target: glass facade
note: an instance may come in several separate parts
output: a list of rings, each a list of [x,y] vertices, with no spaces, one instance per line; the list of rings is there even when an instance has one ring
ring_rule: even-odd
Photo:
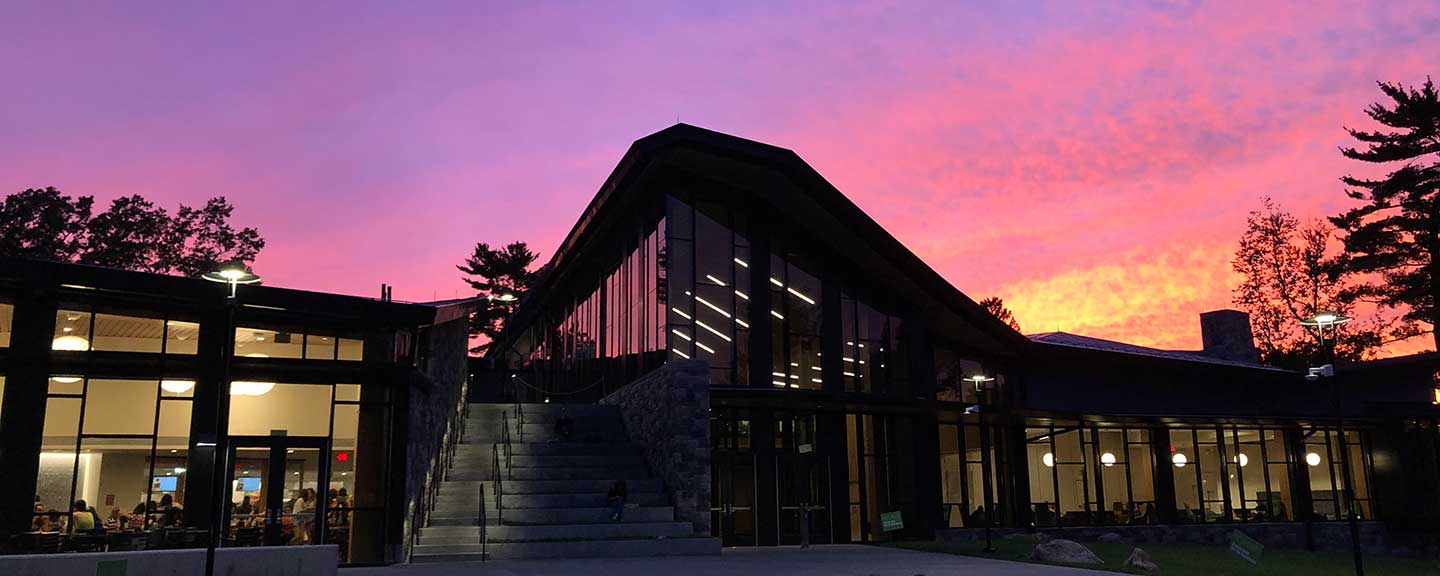
[[[1342,438],[1335,429],[1317,428],[1305,432],[1304,445],[1304,460],[1308,473],[1313,519],[1320,520],[1342,520],[1347,518],[1342,511],[1348,509],[1360,519],[1374,519],[1374,512],[1370,489],[1373,466],[1369,436],[1365,431],[1346,430],[1342,445]],[[1344,466],[1350,465],[1350,477],[1353,483],[1354,501],[1349,503],[1346,497],[1345,474]]]
[[[162,396],[159,380],[127,380],[55,376],[50,381],[32,527],[38,530],[68,531],[72,514],[79,509],[91,510],[102,521],[120,530],[179,526],[185,499],[185,479],[191,411],[190,398]]]
[[[669,196],[666,203],[665,254],[663,261],[666,273],[669,314],[664,320],[668,327],[668,348],[675,357],[704,359],[710,365],[712,386],[749,386],[750,278],[749,273],[750,247],[742,214],[720,203],[686,197]]]
[[[240,326],[235,329],[234,344],[236,357],[363,361],[363,340],[339,337],[329,333],[313,333],[309,330],[290,330]]]
[[[1007,500],[1000,492],[999,452],[996,448],[1001,437],[997,428],[984,423],[978,416],[951,416],[939,423],[939,441],[942,508],[941,527],[966,528],[983,527],[988,520],[998,526],[1004,523],[1004,511],[998,508],[998,503]]]
[[[198,341],[198,323],[163,318],[68,309],[59,309],[56,314],[55,327],[51,350],[66,352],[120,352],[189,355],[195,355]]]

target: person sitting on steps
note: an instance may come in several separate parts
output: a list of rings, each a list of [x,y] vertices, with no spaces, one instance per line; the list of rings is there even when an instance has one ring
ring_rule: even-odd
[[[611,510],[611,520],[617,522],[621,521],[627,498],[627,489],[625,480],[621,479],[616,481],[610,488],[607,494],[607,502]]]

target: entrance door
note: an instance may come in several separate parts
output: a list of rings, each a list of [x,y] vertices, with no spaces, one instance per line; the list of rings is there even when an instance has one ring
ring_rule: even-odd
[[[753,453],[713,452],[712,457],[712,534],[721,537],[723,547],[756,545],[755,532],[755,467]]]
[[[810,453],[777,455],[776,470],[777,492],[779,500],[779,541],[780,545],[819,544],[831,543],[829,458]]]
[[[326,517],[325,480],[328,476],[328,440],[323,438],[276,437],[233,437],[230,444],[227,498],[225,546],[260,546],[299,545],[322,542],[324,523],[316,520]]]

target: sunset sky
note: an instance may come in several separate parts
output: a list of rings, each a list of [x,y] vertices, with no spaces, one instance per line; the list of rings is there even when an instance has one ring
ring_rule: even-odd
[[[258,227],[269,244],[254,267],[271,285],[370,295],[389,282],[400,300],[447,298],[466,294],[455,267],[477,242],[527,241],[547,258],[632,141],[679,121],[791,148],[971,298],[1001,295],[1028,332],[1060,330],[1160,347],[1199,348],[1198,312],[1230,305],[1230,261],[1246,216],[1267,194],[1304,218],[1332,215],[1351,205],[1337,177],[1360,169],[1336,151],[1350,142],[1341,127],[1369,127],[1362,109],[1379,98],[1377,79],[1414,84],[1440,72],[1440,2],[1321,3],[1080,2],[1066,3],[875,2],[495,3],[469,2],[83,2],[9,2],[0,11],[0,192],[51,185],[99,200],[139,193],[169,208],[224,194],[237,206],[235,222]]]

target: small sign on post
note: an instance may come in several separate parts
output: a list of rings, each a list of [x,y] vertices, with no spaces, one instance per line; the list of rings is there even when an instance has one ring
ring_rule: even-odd
[[[1238,530],[1234,530],[1230,535],[1230,551],[1253,565],[1257,565],[1263,553],[1264,545]]]
[[[903,529],[904,525],[901,511],[895,511],[891,512],[886,512],[881,514],[882,531],[887,532]]]

